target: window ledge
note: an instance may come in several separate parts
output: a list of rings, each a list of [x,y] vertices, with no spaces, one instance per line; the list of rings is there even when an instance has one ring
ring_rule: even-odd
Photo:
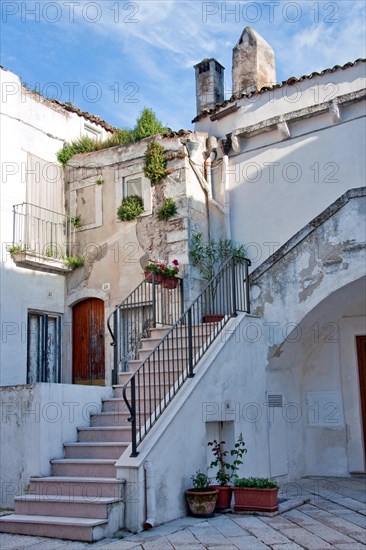
[[[13,260],[17,266],[42,271],[53,273],[68,273],[72,271],[72,268],[66,266],[62,260],[53,258],[45,257],[33,252],[28,251],[24,251],[19,253],[11,255]]]

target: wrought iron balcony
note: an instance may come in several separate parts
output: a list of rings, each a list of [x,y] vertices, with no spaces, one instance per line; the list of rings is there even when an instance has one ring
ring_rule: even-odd
[[[71,217],[39,206],[24,202],[13,206],[13,245],[11,250],[14,261],[18,264],[54,271],[70,271],[64,262],[65,258],[72,255],[75,247],[75,231],[78,221]]]

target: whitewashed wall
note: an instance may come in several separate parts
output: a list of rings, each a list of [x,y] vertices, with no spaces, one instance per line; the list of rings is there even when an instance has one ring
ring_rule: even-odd
[[[64,141],[75,139],[84,132],[84,124],[100,129],[102,139],[108,134],[103,128],[48,102],[36,94],[27,91],[22,87],[19,77],[11,72],[0,69],[1,153],[1,176],[2,176],[0,209],[1,227],[1,329],[2,335],[0,385],[21,384],[26,383],[26,334],[27,312],[30,308],[42,311],[64,313],[64,276],[37,272],[16,266],[6,249],[13,239],[13,205],[27,201],[26,184],[29,168],[28,162],[28,152],[48,163],[56,163],[56,152],[62,148]],[[63,172],[60,165],[58,171],[52,172],[51,181],[47,181],[47,173],[39,175],[46,180],[46,184],[55,187],[55,193],[60,195],[62,205],[64,201],[63,186]],[[44,162],[39,168],[44,171]]]
[[[14,496],[25,494],[31,476],[48,476],[51,472],[50,460],[56,458],[63,458],[63,443],[77,441],[77,426],[89,426],[89,415],[101,411],[101,399],[111,397],[111,388],[90,386],[54,384],[36,384],[13,387],[4,387],[0,390],[1,400],[1,508],[12,508]]]
[[[195,125],[196,131],[205,131],[219,139],[240,133],[229,154],[230,211],[232,238],[236,241],[245,244],[254,267],[259,265],[306,224],[348,189],[364,186],[366,173],[363,158],[366,145],[364,128],[365,106],[364,95],[365,83],[364,62],[359,62],[352,67],[319,76],[239,100],[237,104],[238,110],[216,121],[211,121],[209,116],[202,117]],[[215,183],[217,190],[222,186],[222,177],[218,174]]]

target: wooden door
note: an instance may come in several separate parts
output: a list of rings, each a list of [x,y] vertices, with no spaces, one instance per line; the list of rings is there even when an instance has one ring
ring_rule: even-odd
[[[72,331],[73,343],[72,347],[73,351],[73,383],[77,384],[94,385],[104,385],[105,381],[104,333],[104,302],[96,298],[90,298],[77,303],[73,308],[73,322]]]
[[[366,461],[366,334],[361,336],[356,336],[357,353],[358,361],[359,376],[360,390],[361,412],[362,418],[363,436],[363,440],[365,456]]]

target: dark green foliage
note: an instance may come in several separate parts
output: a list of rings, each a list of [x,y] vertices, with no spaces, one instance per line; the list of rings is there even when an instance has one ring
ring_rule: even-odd
[[[203,242],[203,233],[196,233],[191,240],[190,255],[193,266],[198,268],[203,278],[207,281],[211,281],[228,259],[233,256],[237,257],[239,261],[245,259],[245,251],[243,245],[238,246],[226,239],[221,239],[217,241],[209,239],[207,243]]]
[[[57,159],[64,167],[72,156],[79,153],[85,153],[134,142],[154,134],[167,132],[169,129],[164,127],[150,108],[144,108],[136,122],[134,129],[121,129],[103,141],[98,141],[88,136],[83,136],[69,143],[65,143],[63,147],[57,154]]]
[[[150,180],[152,184],[156,184],[166,177],[167,173],[166,174],[167,161],[164,154],[164,148],[155,141],[152,141],[148,146],[145,153],[144,160],[144,175]]]
[[[143,214],[144,208],[143,201],[141,197],[137,195],[131,195],[124,198],[120,206],[117,211],[117,216],[119,220],[124,221],[129,221],[134,219],[138,217],[142,212]]]
[[[73,268],[80,267],[84,266],[85,262],[85,259],[80,257],[70,256],[69,256],[64,259],[64,263],[69,267]]]
[[[203,473],[198,470],[195,475],[191,477],[194,490],[199,491],[204,491],[208,488],[209,484],[209,479],[207,475]]]
[[[160,120],[158,120],[154,112],[150,109],[145,107],[136,122],[135,128],[132,131],[134,139],[137,141],[150,136],[161,133],[165,133],[169,129],[163,126]]]
[[[239,478],[235,480],[235,486],[243,488],[243,487],[269,489],[278,487],[277,483],[267,478],[258,478],[250,477],[248,478]]]
[[[239,469],[239,465],[243,464],[242,459],[247,452],[242,434],[240,434],[237,441],[234,446],[234,448],[229,451],[224,450],[225,441],[218,442],[216,439],[211,442],[208,442],[208,446],[212,446],[212,451],[215,458],[210,464],[210,468],[214,468],[218,467],[218,470],[216,474],[216,479],[220,486],[224,486],[228,484],[234,479],[238,478],[237,471]],[[231,462],[227,462],[227,455],[231,456],[234,460]]]
[[[157,211],[157,217],[159,221],[167,220],[173,216],[177,213],[177,209],[175,201],[171,198],[166,198],[168,199],[165,199],[163,204],[161,208]]]

